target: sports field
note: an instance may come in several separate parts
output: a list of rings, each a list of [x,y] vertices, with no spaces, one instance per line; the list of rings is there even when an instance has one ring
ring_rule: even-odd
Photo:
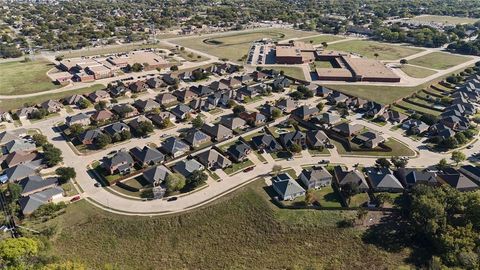
[[[272,192],[262,179],[217,201],[211,205],[185,213],[168,216],[152,217],[118,216],[99,209],[83,201],[69,205],[65,213],[42,224],[23,224],[27,227],[42,230],[47,223],[50,228],[52,245],[51,252],[60,258],[85,263],[88,269],[388,269],[396,269],[406,266],[406,260],[411,253],[408,249],[402,248],[389,252],[382,248],[382,236],[363,239],[365,228],[338,228],[337,223],[348,217],[355,217],[355,211],[293,210],[280,209],[273,205],[267,192]],[[107,263],[112,267],[106,268]]]
[[[402,71],[409,76],[415,78],[425,78],[435,74],[437,73],[435,71],[423,68],[410,65],[402,65],[401,68]]]
[[[292,38],[299,38],[313,35],[316,33],[300,31],[289,29],[263,29],[255,31],[251,31],[233,32],[206,37],[199,36],[188,38],[182,38],[171,42],[185,47],[194,49],[205,52],[209,54],[214,55],[220,58],[225,58],[234,61],[240,61],[239,59],[247,53],[252,41],[258,40],[264,38],[269,38],[277,41]]]
[[[439,52],[434,52],[409,60],[409,64],[416,65],[429,68],[441,70],[450,68],[456,66],[465,62],[471,59],[470,57],[455,55]]]
[[[320,44],[323,42],[327,42],[327,43],[344,39],[345,38],[340,36],[334,35],[321,35],[317,36],[298,40],[308,43],[313,42],[311,43],[315,45]]]
[[[412,19],[413,21],[426,22],[442,23],[449,24],[472,24],[480,20],[477,18],[459,17],[449,16],[429,15],[421,15],[413,18]]]
[[[59,85],[55,85],[46,74],[50,69],[55,68],[53,64],[43,59],[37,59],[37,60],[29,62],[20,61],[0,63],[0,95],[16,95],[33,93],[45,91],[61,87]]]
[[[414,54],[423,51],[422,49],[407,47],[372,41],[354,40],[350,41],[341,42],[329,45],[327,49],[337,50],[347,52],[355,53],[369,58],[381,60],[398,60]],[[375,54],[378,54],[378,57],[375,57]]]

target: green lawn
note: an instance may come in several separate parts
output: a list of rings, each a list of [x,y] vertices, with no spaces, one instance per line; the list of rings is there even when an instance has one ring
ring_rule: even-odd
[[[53,89],[59,88],[60,86],[53,83],[51,79],[47,76],[47,72],[54,67],[54,64],[42,59],[38,59],[30,62],[19,61],[13,62],[0,63],[0,95],[17,95],[41,92]]]
[[[226,58],[232,61],[241,61],[240,58],[246,54],[250,46],[252,41],[258,40],[264,38],[270,38],[277,41],[296,37],[303,37],[313,35],[313,32],[307,32],[288,29],[261,29],[259,30],[254,30],[246,32],[232,32],[215,35],[212,37],[205,37],[199,36],[188,38],[184,38],[171,41],[174,43],[186,47],[202,51],[216,56],[222,58]]]
[[[439,52],[434,52],[409,60],[409,64],[416,65],[433,69],[442,70],[450,68],[471,60],[471,58],[469,57]]]
[[[305,80],[303,69],[299,67],[290,66],[290,67],[270,66],[265,66],[262,68],[269,69],[273,69],[278,71],[281,72],[283,71],[285,75],[301,80]]]
[[[375,53],[379,54],[378,59],[381,60],[397,60],[414,54],[423,51],[422,49],[419,49],[389,44],[372,41],[356,40],[348,41],[332,44],[328,46],[328,49],[338,50],[348,52],[356,53],[366,57],[374,59],[375,57]]]
[[[238,163],[234,162],[233,162],[232,166],[224,169],[224,172],[229,175],[235,174],[236,173],[246,168],[254,165],[254,163],[250,160],[247,159],[247,160]]]
[[[314,45],[320,44],[323,42],[327,42],[327,43],[344,39],[344,37],[335,35],[331,35],[325,34],[327,35],[321,35],[313,37],[301,39],[298,41],[302,41],[306,43],[310,43],[312,41]]]
[[[310,68],[312,71],[316,69],[317,68],[334,68],[331,61],[324,60],[322,61],[318,61],[318,60],[313,63],[310,64]]]
[[[390,137],[384,144],[393,150],[389,152],[370,150],[372,151],[348,151],[340,142],[333,140],[332,141],[340,155],[348,155],[371,156],[414,156],[415,152],[402,143]]]
[[[410,103],[405,101],[402,101],[398,103],[400,105],[406,107],[415,111],[419,113],[429,114],[438,116],[440,113],[439,111],[433,110]]]
[[[476,18],[450,16],[430,15],[420,15],[422,16],[417,16],[411,19],[415,21],[426,22],[434,22],[438,23],[457,24],[465,24],[467,23],[472,24],[478,21],[480,19]]]
[[[349,207],[358,207],[362,205],[364,203],[369,201],[369,197],[367,193],[360,193],[351,197],[350,200]]]
[[[337,193],[335,192],[331,186],[327,186],[329,187],[322,187],[321,189],[315,190],[313,192],[314,196],[323,208],[324,207],[341,207],[340,199]]]
[[[408,65],[402,65],[401,70],[406,74],[411,77],[416,78],[425,78],[430,76],[436,74],[436,72],[432,70],[422,68],[414,66]]]
[[[391,86],[360,85],[326,85],[330,88],[351,95],[370,100],[374,100],[377,102],[384,104],[389,104],[406,96],[408,96],[422,89],[422,86],[409,87]]]
[[[84,200],[69,205],[64,213],[43,223],[36,220],[25,222],[24,226],[42,231],[48,228],[55,228],[50,236],[51,246],[50,253],[62,260],[78,261],[86,264],[88,269],[106,269],[105,265],[110,263],[110,269],[316,269],[396,269],[404,265],[411,252],[407,249],[388,252],[373,244],[368,244],[362,239],[363,229],[350,228],[344,229],[336,227],[339,221],[356,216],[354,211],[288,210],[279,209],[270,202],[270,197],[266,194],[263,181],[257,181],[207,206],[181,214],[148,217],[120,216],[96,208]]]
[[[41,95],[37,96],[24,98],[8,99],[0,99],[0,108],[8,110],[17,109],[21,107],[27,103],[32,103],[37,104],[45,101],[51,99],[59,99],[75,94],[85,94],[90,93],[97,90],[103,89],[106,87],[100,84],[97,84],[90,87],[81,88],[76,90],[66,91],[58,93]]]
[[[115,53],[119,53],[126,52],[134,50],[150,48],[167,49],[171,48],[162,44],[123,44],[121,45],[110,46],[90,48],[79,50],[72,50],[68,52],[63,53],[64,58],[69,58],[85,56],[103,55]]]

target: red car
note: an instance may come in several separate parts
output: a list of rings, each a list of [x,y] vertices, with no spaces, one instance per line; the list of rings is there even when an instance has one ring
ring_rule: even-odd
[[[74,202],[75,201],[80,200],[81,197],[78,195],[74,197],[70,200],[70,202]]]
[[[249,167],[245,169],[244,168],[243,172],[248,172],[253,170],[255,168],[253,167]]]

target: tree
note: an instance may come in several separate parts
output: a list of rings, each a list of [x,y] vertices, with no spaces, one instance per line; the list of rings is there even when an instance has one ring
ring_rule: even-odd
[[[227,102],[227,108],[232,108],[237,105],[235,101],[233,99],[229,99]]]
[[[59,62],[63,60],[65,58],[61,55],[59,55],[55,57],[55,60]]]
[[[366,218],[368,214],[368,210],[364,209],[365,208],[361,208],[359,209],[358,209],[356,214],[357,218],[357,220],[361,221],[362,225],[363,225]]]
[[[405,168],[407,166],[408,162],[409,161],[405,158],[403,158],[396,156],[395,156],[391,158],[391,162],[397,169],[400,168]]]
[[[39,253],[39,243],[35,239],[23,237],[19,238],[9,238],[3,239],[0,243],[0,255],[1,261],[3,265],[10,269],[26,269],[24,264]]]
[[[376,166],[380,168],[390,168],[391,164],[388,160],[389,159],[383,158],[378,158],[375,163],[376,163]]]
[[[11,200],[12,201],[16,201],[20,198],[22,190],[23,190],[22,186],[16,183],[8,183],[8,188]]]
[[[453,151],[451,155],[451,158],[456,164],[458,167],[458,164],[466,160],[466,155],[463,153],[459,151]]]
[[[203,126],[204,122],[200,115],[197,115],[192,121],[192,126],[195,128],[199,128]]]
[[[323,110],[324,106],[325,105],[321,102],[319,102],[316,106],[317,109],[321,112]]]
[[[76,172],[74,168],[70,167],[60,167],[55,170],[55,172],[59,177],[60,184],[62,184],[66,183],[72,179],[74,179],[76,176]]]
[[[106,134],[102,134],[104,133],[100,134],[94,139],[94,143],[96,147],[101,149],[105,148],[108,144],[112,143],[112,138]]]
[[[307,206],[312,204],[312,203],[317,200],[316,199],[314,194],[309,188],[306,192],[305,197],[305,201],[304,201]]]
[[[165,181],[166,187],[168,192],[171,192],[180,190],[185,187],[186,181],[186,180],[184,176],[178,173],[171,173],[173,174],[168,174]]]
[[[139,63],[134,63],[131,68],[132,71],[134,72],[138,72],[142,71],[144,67]]]
[[[351,197],[352,197],[360,192],[359,190],[359,186],[357,183],[349,182],[348,183],[344,185],[341,187],[341,191],[344,196],[349,204],[350,204]]]
[[[272,169],[272,173],[275,175],[277,175],[281,171],[283,167],[280,165],[274,164],[276,165],[273,165]]]
[[[187,185],[192,188],[195,188],[199,186],[205,182],[208,178],[208,176],[205,172],[198,170],[195,171],[187,177],[186,182]]]
[[[52,167],[58,164],[63,161],[62,153],[61,150],[55,147],[51,144],[48,143],[44,145],[43,144],[44,160],[47,165],[47,166]]]
[[[99,102],[95,104],[94,108],[98,111],[105,109],[106,109],[107,105],[108,104],[104,101],[99,101]]]
[[[298,144],[297,143],[293,143],[289,148],[289,150],[293,153],[300,153],[302,151],[302,147]]]
[[[379,54],[378,53],[374,53],[374,57],[377,58],[379,57]]]
[[[408,64],[408,60],[406,59],[401,59],[400,61],[400,65],[401,64],[403,65]]]
[[[89,102],[87,99],[83,98],[79,100],[77,106],[81,109],[85,109],[91,106],[90,100]]]
[[[235,105],[233,108],[233,112],[235,116],[237,116],[241,113],[246,111],[245,107],[242,105]]]
[[[436,166],[437,169],[442,171],[450,167],[448,164],[447,160],[444,157],[443,160],[442,158]]]
[[[381,193],[375,196],[375,198],[377,203],[379,207],[383,207],[386,202],[391,203],[393,203],[393,201],[391,197],[387,194],[385,193]]]
[[[162,128],[166,128],[172,125],[172,123],[170,119],[168,118],[164,118],[166,119],[163,119],[161,124],[160,127]]]
[[[139,121],[137,132],[142,136],[144,136],[152,132],[153,132],[154,128],[153,124],[149,121],[141,121],[140,123]]]
[[[271,112],[271,115],[272,119],[276,119],[280,117],[282,115],[282,111],[281,110],[277,108],[273,108]]]
[[[323,48],[327,48],[328,47],[328,43],[327,42],[323,42],[321,43],[323,47]]]
[[[460,81],[459,80],[456,76],[451,75],[453,76],[448,76],[446,80],[448,83],[452,84],[456,84]]]
[[[178,71],[179,69],[177,65],[174,65],[170,67],[170,70],[173,71]]]
[[[131,138],[131,132],[128,130],[122,130],[119,135],[120,135],[120,140],[123,141],[127,140]]]
[[[47,138],[46,136],[42,134],[37,133],[33,135],[32,138],[35,142],[36,146],[38,147],[42,146],[47,143]]]
[[[77,124],[72,124],[69,128],[70,134],[73,136],[77,136],[83,133],[84,132],[84,128],[81,124],[75,123]]]

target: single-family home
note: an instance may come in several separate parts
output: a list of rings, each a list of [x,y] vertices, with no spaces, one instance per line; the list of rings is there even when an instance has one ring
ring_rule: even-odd
[[[210,142],[211,141],[211,137],[200,130],[196,129],[192,130],[190,130],[185,136],[184,140],[188,143],[193,147],[195,148]]]
[[[306,142],[307,146],[313,149],[323,148],[326,144],[329,144],[329,139],[323,130],[310,130],[306,132]]]
[[[356,124],[347,123],[343,122],[345,123],[341,123],[332,127],[332,131],[336,132],[342,135],[342,136],[349,137],[353,136],[359,133],[363,130],[364,127],[362,125]]]
[[[179,139],[175,137],[168,137],[163,143],[162,141],[161,149],[163,152],[173,157],[178,157],[187,153],[190,149],[190,147]]]
[[[216,169],[223,169],[232,165],[232,162],[226,157],[216,150],[212,148],[212,149],[203,152],[197,155],[198,161],[202,164],[207,168],[215,170]]]
[[[237,142],[229,147],[226,151],[227,154],[231,157],[233,161],[237,162],[241,162],[246,160],[251,152],[252,150],[249,146],[241,141],[237,141]]]
[[[334,173],[335,179],[339,185],[341,187],[349,184],[356,185],[361,192],[364,192],[368,190],[368,185],[363,174],[359,171],[355,169],[356,170],[348,171],[346,170],[340,166],[335,166],[334,169]]]
[[[78,136],[78,140],[84,145],[93,145],[95,141],[95,140],[100,134],[104,134],[103,133],[100,129],[90,129],[92,130],[87,130],[79,135]]]
[[[58,185],[58,179],[54,177],[52,177],[44,179],[40,176],[38,175],[34,175],[21,179],[18,184],[21,186],[22,190],[20,194],[22,196],[28,196],[35,193],[42,191],[49,188],[52,188]]]
[[[60,111],[63,107],[63,105],[59,102],[55,100],[48,100],[40,104],[40,108],[42,108],[49,112],[50,113],[55,113]]]
[[[136,147],[135,147],[130,150],[130,154],[137,163],[142,167],[154,165],[160,163],[164,161],[165,157],[161,152],[154,148],[147,146],[142,147],[144,148]]]
[[[127,118],[135,116],[139,114],[138,110],[136,108],[129,104],[123,103],[124,104],[119,104],[115,105],[112,107],[112,111],[117,114],[120,118]]]
[[[93,92],[88,95],[88,98],[94,103],[96,103],[102,101],[109,102],[110,100],[110,96],[108,92],[104,90],[98,90],[94,92]]]
[[[168,168],[163,165],[157,165],[157,166],[150,168],[143,172],[142,177],[151,184],[155,186],[157,186],[166,180],[167,176],[172,173]]]
[[[174,171],[181,174],[186,177],[190,176],[193,172],[198,171],[203,171],[205,168],[201,163],[194,159],[185,159],[178,162],[172,167],[173,171]]]
[[[112,137],[116,136],[116,134],[119,134],[124,131],[129,131],[130,133],[130,129],[129,126],[124,123],[120,122],[116,122],[106,126],[103,130],[103,131]]]
[[[155,109],[160,109],[160,104],[156,102],[156,101],[152,99],[143,100],[137,99],[139,100],[135,100],[134,105],[140,112],[149,112]]]
[[[287,149],[291,149],[290,148],[293,144],[297,144],[298,145],[304,149],[306,148],[306,138],[305,133],[304,133],[300,131],[296,130],[290,132],[284,133],[279,136],[279,140],[282,145]]]
[[[462,192],[471,191],[473,191],[479,189],[479,185],[457,170],[452,168],[442,173],[437,174],[437,177],[440,183],[445,184],[447,184],[456,189]]]
[[[239,116],[240,118],[246,121],[246,123],[252,126],[258,126],[266,124],[267,119],[266,116],[258,112],[243,112],[239,114]]]
[[[402,183],[404,187],[408,188],[412,188],[414,186],[418,184],[423,184],[433,186],[437,186],[441,183],[439,183],[435,172],[420,169],[410,168],[398,168],[394,173],[398,180]]]
[[[323,167],[314,167],[310,169],[303,169],[303,170],[299,177],[307,189],[318,189],[322,187],[326,187],[331,185],[332,181],[332,175]]]
[[[102,165],[105,170],[111,175],[116,174],[125,175],[129,173],[130,173],[131,169],[134,165],[134,161],[130,154],[126,151],[121,150],[116,153],[111,157],[106,157]]]
[[[170,112],[174,115],[175,115],[178,120],[184,120],[188,118],[192,111],[192,109],[188,106],[182,103],[174,107]]]
[[[157,96],[155,100],[161,105],[165,107],[169,107],[175,105],[177,102],[177,97],[170,93],[162,93]]]
[[[220,122],[220,124],[232,130],[243,129],[247,125],[246,121],[239,117],[237,117],[229,115],[230,116],[225,116],[221,117]]]
[[[268,153],[271,153],[279,151],[283,149],[282,145],[278,142],[275,139],[272,135],[268,134],[264,134],[253,137],[251,143],[254,147],[254,148],[258,150],[262,150]]]
[[[294,109],[291,113],[291,115],[295,118],[301,120],[307,120],[316,115],[320,112],[319,111],[317,107],[310,107],[306,105],[304,105]]]
[[[106,109],[102,109],[102,110],[97,111],[91,116],[91,120],[97,123],[100,123],[111,120],[113,119],[114,115],[111,111]]]
[[[19,165],[7,169],[3,172],[2,176],[5,176],[5,181],[8,182],[15,182],[27,177],[37,174],[34,168],[33,168],[27,164],[19,164]]]
[[[279,196],[281,200],[293,200],[297,198],[297,197],[304,196],[306,192],[305,191],[299,184],[286,173],[282,173],[272,178],[272,186]]]
[[[66,119],[66,125],[70,127],[71,126],[75,124],[83,126],[87,126],[91,124],[91,120],[89,116],[84,113],[80,113],[72,116],[68,116]]]
[[[30,195],[25,197],[21,197],[18,201],[21,210],[23,215],[30,215],[41,206],[47,203],[51,203],[53,202],[60,201],[63,196],[64,191],[61,187],[57,186],[56,187],[50,188],[44,190]]]
[[[6,153],[11,153],[19,151],[30,152],[36,150],[36,146],[34,142],[25,140],[23,139],[15,139],[6,143],[4,146]]]
[[[146,80],[146,83],[150,88],[155,89],[162,87],[163,83],[162,79],[158,77],[154,77]]]
[[[388,168],[366,168],[368,179],[372,188],[376,192],[403,192],[404,188],[402,184]]]
[[[216,141],[221,141],[232,137],[234,132],[230,129],[226,127],[221,124],[213,124],[215,125],[205,123],[202,127],[201,130],[212,138]]]

